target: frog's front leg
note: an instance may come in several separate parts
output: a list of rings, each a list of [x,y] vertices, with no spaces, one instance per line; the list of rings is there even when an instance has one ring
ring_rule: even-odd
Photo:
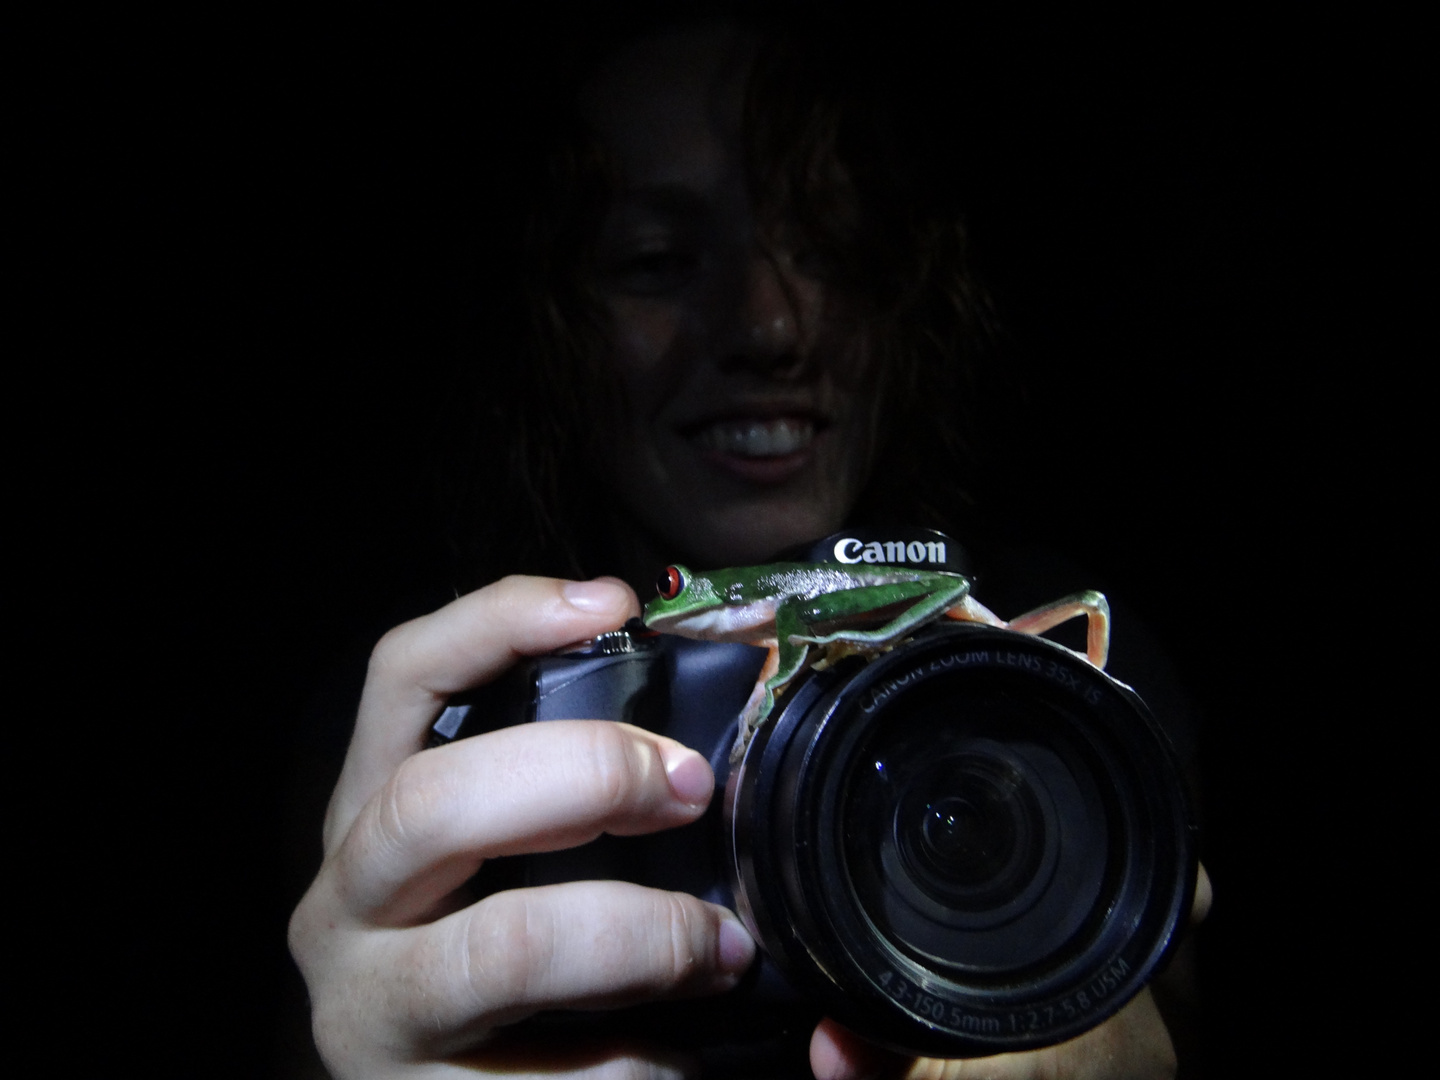
[[[737,737],[731,751],[731,765],[736,764],[744,754],[755,731],[766,721],[773,710],[777,694],[802,670],[809,651],[809,642],[803,635],[803,624],[798,621],[790,601],[778,606],[776,613],[777,644],[772,645],[752,695],[741,715]]]
[[[732,746],[729,760],[732,767],[738,764],[747,749],[754,732],[773,709],[774,695],[770,683],[778,669],[780,651],[777,645],[770,645],[769,651],[750,696],[740,715],[736,739]]]

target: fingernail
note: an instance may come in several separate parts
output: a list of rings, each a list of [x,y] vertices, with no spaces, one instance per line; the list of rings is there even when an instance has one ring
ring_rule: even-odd
[[[738,976],[748,970],[754,960],[756,949],[755,942],[740,921],[732,914],[722,918],[718,934],[718,959],[721,970]]]
[[[689,806],[703,805],[708,802],[713,791],[714,777],[709,765],[697,751],[676,744],[662,750],[668,780],[673,792],[680,801]]]
[[[609,612],[626,605],[627,591],[623,586],[612,581],[595,580],[586,582],[566,582],[562,587],[562,596],[571,606],[588,613]]]

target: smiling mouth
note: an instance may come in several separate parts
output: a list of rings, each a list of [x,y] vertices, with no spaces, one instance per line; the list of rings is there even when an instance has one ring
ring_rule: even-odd
[[[797,417],[784,417],[771,419],[754,418],[717,421],[699,428],[691,437],[700,449],[713,453],[756,459],[784,457],[805,450],[815,438],[816,424],[812,419]]]

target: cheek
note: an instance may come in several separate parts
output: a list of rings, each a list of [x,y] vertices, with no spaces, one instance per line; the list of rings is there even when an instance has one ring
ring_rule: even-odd
[[[679,313],[672,306],[636,298],[620,298],[609,303],[612,342],[611,360],[632,407],[642,416],[649,415],[662,404],[674,379],[681,321]]]
[[[879,385],[884,361],[878,356],[872,327],[846,303],[831,301],[826,308],[826,317],[817,340],[817,350],[827,358],[827,375],[839,390],[864,397],[869,407],[878,407],[873,395]]]

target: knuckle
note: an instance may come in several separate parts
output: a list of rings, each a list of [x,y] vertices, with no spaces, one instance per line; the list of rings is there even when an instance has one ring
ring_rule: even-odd
[[[669,981],[679,988],[709,975],[711,966],[709,959],[713,951],[710,946],[712,920],[693,898],[677,893],[660,893],[658,903],[662,906],[661,918],[668,924],[669,970]]]
[[[290,916],[287,926],[287,945],[290,953],[303,972],[313,939],[313,928],[309,910],[310,904],[310,895],[308,892]]]
[[[416,756],[402,760],[384,784],[374,800],[375,813],[373,824],[381,840],[396,848],[404,848],[413,842],[417,827],[434,816],[436,804],[441,796],[428,760]]]
[[[437,658],[438,643],[445,641],[445,634],[436,632],[443,630],[444,622],[436,612],[416,618],[389,629],[372,648],[367,665],[366,686],[403,686],[412,683],[418,675],[431,669]]]
[[[709,920],[701,902],[683,894],[646,889],[644,901],[613,912],[612,917],[596,927],[593,940],[586,944],[596,971],[625,999],[667,996],[707,980],[711,972]]]
[[[311,885],[291,914],[287,924],[286,937],[289,951],[307,984],[333,965],[339,941],[343,934],[344,914],[337,909],[327,873],[328,865]]]
[[[367,675],[369,679],[383,675],[396,667],[410,650],[410,624],[406,623],[393,628],[386,632],[373,647],[369,658]]]
[[[348,1041],[347,1037],[350,1027],[349,1018],[333,996],[326,996],[312,1001],[311,1022],[312,1038],[321,1057],[332,1071],[338,1071],[335,1064],[342,1056],[341,1052]]]
[[[665,898],[668,909],[670,932],[671,966],[677,981],[681,982],[694,973],[697,961],[693,920],[689,907],[677,895],[671,894]]]
[[[440,805],[444,798],[443,785],[420,756],[404,760],[364,806],[341,846],[334,864],[342,896],[364,908],[380,901],[378,896],[396,883],[390,879],[398,868],[424,864],[443,839],[435,834],[437,825],[445,819]]]
[[[410,823],[419,806],[423,805],[423,797],[415,791],[410,775],[413,771],[402,764],[365,806],[357,823],[359,828],[351,831],[358,839],[352,851],[364,865],[371,865],[388,860],[406,849],[409,836],[414,830]]]
[[[506,1008],[522,1007],[541,995],[541,980],[550,973],[554,949],[555,924],[531,904],[522,891],[495,894],[470,908],[457,952],[457,978],[479,1012],[494,1013],[493,1022],[504,1023],[523,1015],[505,1016]]]
[[[293,913],[289,926],[289,943],[306,986],[309,1003],[311,1035],[317,1050],[333,1076],[356,1075],[357,1060],[367,1056],[384,1041],[390,1029],[385,1011],[378,1006],[385,981],[375,976],[370,952],[352,936],[338,931],[323,903],[313,898],[314,889]]]
[[[311,1032],[316,1048],[330,1075],[338,1077],[373,1075],[379,1062],[394,1055],[390,1027],[373,1010],[373,1001],[355,999],[366,998],[365,994],[327,993],[312,1001]]]
[[[587,724],[588,738],[582,749],[584,772],[588,779],[592,803],[608,818],[620,815],[644,797],[648,780],[653,772],[655,752],[614,723]]]
[[[457,953],[447,965],[457,981],[456,992],[467,996],[472,1015],[485,1015],[487,1024],[501,1025],[517,1021],[539,1008],[583,1001],[617,1004],[685,991],[706,982],[712,973],[714,922],[703,903],[686,895],[647,890],[649,903],[638,903],[639,895],[626,886],[623,894],[603,883],[588,883],[599,887],[585,898],[589,913],[576,921],[532,890],[498,893],[472,906],[454,946]]]

